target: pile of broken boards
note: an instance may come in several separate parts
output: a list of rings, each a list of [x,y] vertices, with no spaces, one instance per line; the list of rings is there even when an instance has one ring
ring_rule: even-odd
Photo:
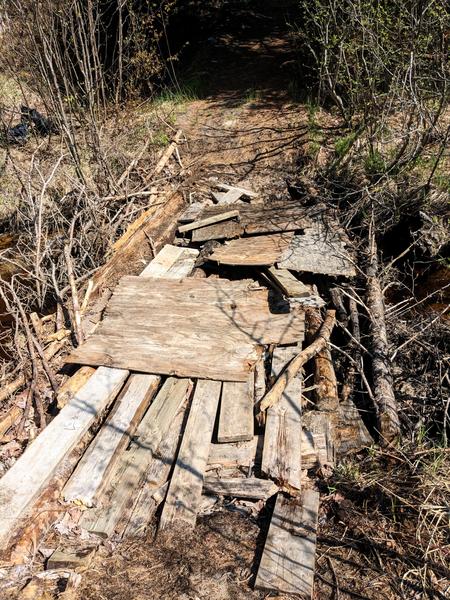
[[[138,277],[124,277],[116,288],[97,330],[67,358],[69,363],[98,367],[0,482],[0,542],[4,543],[7,528],[27,511],[69,455],[73,455],[95,423],[103,422],[81,456],[76,458],[62,492],[63,502],[83,507],[78,527],[103,538],[143,535],[158,509],[160,531],[179,526],[192,530],[210,498],[228,498],[229,503],[256,501],[258,506],[277,494],[271,523],[255,584],[256,588],[312,597],[319,496],[307,471],[334,464],[336,437],[332,420],[326,413],[312,410],[302,416],[302,374],[291,380],[278,404],[268,409],[263,423],[255,420],[255,409],[273,380],[301,349],[305,334],[305,306],[319,308],[324,305],[314,286],[303,284],[293,272],[313,272],[347,276],[354,273],[344,234],[321,207],[305,208],[292,201],[264,206],[256,203],[213,206],[194,216],[192,208],[182,217],[179,232],[192,237],[191,242],[165,246]],[[60,549],[49,561],[49,565],[66,564]],[[206,252],[193,246],[219,239],[231,240],[223,244],[205,244]],[[359,419],[356,409],[350,407],[353,419]]]

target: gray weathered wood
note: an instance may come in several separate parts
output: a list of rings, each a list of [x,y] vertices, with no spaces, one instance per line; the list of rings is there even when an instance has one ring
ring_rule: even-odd
[[[181,279],[188,276],[194,268],[195,261],[199,254],[199,251],[189,248],[183,248],[167,244],[160,251],[156,256],[141,273],[139,277],[146,278],[157,278],[161,277],[169,279]]]
[[[274,591],[285,594],[295,594],[307,599],[312,599],[314,576],[318,513],[319,505],[319,493],[312,490],[305,490],[302,494],[302,498],[286,498],[279,494],[276,503],[255,584],[255,588],[270,591]]]
[[[252,440],[244,442],[221,443],[212,443],[210,446],[208,460],[208,468],[212,469],[216,468],[247,467],[260,462],[260,457],[263,441],[263,436],[257,434]]]
[[[254,373],[251,373],[247,382],[224,382],[222,388],[219,422],[217,437],[218,443],[244,441],[253,439],[254,433]]]
[[[204,472],[207,464],[212,434],[221,392],[221,382],[200,380],[197,383],[181,445],[173,472],[161,518],[159,528],[163,529],[176,524],[181,524],[190,529],[194,528],[202,492]]]
[[[302,438],[301,415],[302,381],[300,373],[287,386],[279,403],[267,410],[262,463],[261,469],[263,473],[277,481],[279,485],[289,491],[299,490],[301,486],[301,442]],[[299,350],[297,346],[292,347],[277,347],[274,351],[272,361],[272,377],[278,377],[284,367]]]
[[[69,502],[76,502],[88,507],[94,506],[96,497],[100,490],[107,473],[112,467],[116,458],[129,442],[139,421],[157,390],[158,382],[154,376],[141,374],[134,374],[128,381],[112,412],[83,456],[65,487],[63,493],[64,499]]]
[[[84,511],[80,524],[84,529],[103,537],[108,537],[114,533],[127,508],[143,482],[148,481],[147,472],[152,468],[153,462],[156,458],[159,470],[159,454],[162,442],[167,463],[169,467],[175,456],[178,438],[180,433],[183,419],[183,409],[193,387],[189,380],[181,380],[170,378],[164,384],[159,393],[143,418],[137,429],[129,449],[121,455],[110,475],[109,481],[100,499],[102,507]],[[159,477],[163,478],[164,474],[158,470]],[[171,461],[168,454],[172,451]]]
[[[203,219],[198,220],[190,223],[179,226],[177,230],[181,233],[184,233],[210,225],[231,219],[239,218],[239,210],[232,210],[226,212]]]
[[[206,476],[204,482],[203,493],[221,496],[227,496],[239,498],[249,498],[265,500],[277,493],[278,487],[275,483],[269,480],[260,479],[253,477],[247,478],[243,477],[223,478],[211,476]]]
[[[127,370],[99,368],[82,388],[33,442],[16,462],[0,480],[0,549],[6,548],[9,538],[24,516],[26,510],[30,508],[66,456],[77,447],[89,429],[104,412],[119,392],[128,375]]]
[[[274,267],[270,267],[266,270],[269,276],[286,297],[296,297],[303,298],[311,296],[311,288],[300,281],[287,269],[281,269]]]
[[[294,308],[289,312],[271,313],[267,289],[255,288],[252,282],[232,282],[220,279],[186,279],[179,281],[124,277],[113,295],[105,312],[105,317],[95,333],[65,360],[85,364],[124,367],[143,372],[234,381],[246,381],[249,373],[261,352],[258,344],[287,343],[304,338],[304,314],[301,308]]]
[[[318,465],[329,465],[334,467],[336,450],[335,447],[335,442],[330,413],[312,410],[304,414],[302,421],[305,435],[313,446],[317,454]]]
[[[245,266],[269,266],[277,263],[288,249],[293,238],[293,233],[287,232],[285,233],[280,233],[242,238],[230,241],[215,250],[208,258],[212,261],[218,262],[219,264]]]
[[[318,221],[312,226],[305,229],[303,234],[295,235],[289,247],[284,252],[282,256],[276,263],[279,268],[297,271],[351,277],[356,273],[352,258],[347,248],[349,240],[336,222],[331,221],[325,224]]]
[[[241,194],[250,198],[256,198],[260,195],[258,193],[248,189],[239,186],[231,185],[224,183],[220,182],[216,184],[217,189],[222,189],[228,191],[239,191]]]
[[[364,448],[371,446],[374,441],[363,421],[356,406],[350,398],[348,398],[339,404],[337,427],[337,450],[340,455],[344,456],[352,452],[357,452]]]

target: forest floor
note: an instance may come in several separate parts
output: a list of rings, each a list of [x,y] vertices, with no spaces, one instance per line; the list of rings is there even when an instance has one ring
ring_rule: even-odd
[[[202,92],[189,98],[182,80],[164,110],[171,129],[182,129],[188,141],[182,156],[184,175],[180,186],[191,202],[211,203],[210,193],[216,182],[234,183],[259,192],[265,199],[287,196],[285,177],[297,177],[301,169],[305,174],[326,163],[334,151],[337,116],[298,100],[299,91],[291,85],[296,64],[283,11],[259,14],[242,11],[242,19],[234,17],[232,26],[204,43],[186,80]],[[420,408],[415,438],[408,438],[402,447],[385,451],[377,446],[342,462],[334,472],[315,473],[321,494],[314,600],[447,598],[450,591],[450,539],[442,531],[448,521],[449,482],[448,478],[449,452],[445,444],[430,444],[420,432],[429,427]],[[193,534],[187,538],[164,536],[155,540],[152,531],[143,539],[121,542],[108,541],[81,573],[81,586],[58,596],[80,600],[176,600],[235,600],[268,597],[252,588],[272,510],[270,500],[260,513],[230,506],[201,517]],[[439,367],[413,369],[418,357],[413,357],[410,370],[405,369],[406,354],[396,368],[396,388],[405,406],[425,404],[427,396],[437,385],[428,373]],[[312,120],[320,125],[324,140],[317,149]],[[437,284],[443,288],[449,280],[445,268]],[[36,566],[43,561],[36,553]],[[278,596],[278,600],[288,600],[289,596]],[[416,412],[406,409],[408,417]]]

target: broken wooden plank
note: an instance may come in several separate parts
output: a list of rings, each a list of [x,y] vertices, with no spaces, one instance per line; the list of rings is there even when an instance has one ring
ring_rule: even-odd
[[[221,496],[228,496],[238,498],[245,498],[266,500],[278,492],[278,487],[275,483],[269,480],[259,479],[254,477],[244,478],[246,477],[223,478],[211,476],[207,476],[204,480],[203,493]]]
[[[186,224],[179,226],[178,229],[179,233],[184,233],[210,225],[220,222],[225,221],[232,219],[239,218],[239,210],[232,210],[223,213],[206,218]]]
[[[291,493],[301,488],[301,446],[302,434],[301,415],[302,381],[301,374],[297,374],[286,387],[278,404],[268,409],[266,419],[263,454],[261,470],[265,474],[276,481],[282,488]],[[273,353],[272,364],[272,376],[276,378],[285,366],[299,350],[298,346],[292,347],[276,347]]]
[[[262,205],[236,204],[208,206],[201,215],[203,219],[233,209],[239,210],[240,216],[240,227],[238,235],[249,235],[299,231],[314,225],[315,221],[325,210],[324,205],[305,207],[296,202],[290,201],[279,201]],[[220,232],[220,225],[211,225],[204,229],[202,238],[198,237],[198,241],[205,241],[211,239],[220,239],[215,236]],[[237,230],[233,230],[233,237],[235,237]]]
[[[347,248],[349,244],[348,238],[340,228],[339,224],[333,221],[327,223],[315,222],[313,226],[305,228],[304,233],[294,236],[291,243],[277,263],[278,268],[293,270],[299,272],[307,272],[337,276],[353,277],[356,273],[353,259]]]
[[[311,490],[305,490],[300,498],[288,498],[278,495],[262,557],[255,583],[255,588],[270,591],[274,591],[285,594],[295,594],[311,600],[313,591],[318,513],[320,497],[318,492]]]
[[[304,331],[304,313],[300,306],[288,312],[271,312],[268,289],[255,287],[252,281],[231,281],[220,279],[187,279],[176,281],[123,277],[105,311],[105,317],[93,335],[67,358],[65,362],[85,364],[124,367],[143,372],[233,381],[246,381],[251,370],[261,353],[260,345],[274,343],[287,343],[303,339]]]
[[[211,192],[214,199],[217,201],[218,205],[226,205],[233,204],[239,201],[239,200],[244,194],[240,189],[236,189],[230,188],[226,193],[221,193]]]
[[[260,458],[263,442],[263,436],[259,435],[255,435],[253,439],[245,442],[231,443],[211,443],[209,451],[208,462],[208,468],[212,469],[217,468],[248,467],[256,463],[260,463]]]
[[[141,273],[140,277],[146,277],[157,278],[161,277],[169,279],[182,279],[190,274],[194,267],[195,261],[199,254],[199,251],[191,248],[183,248],[167,244],[160,251]]]
[[[67,571],[68,570],[72,571],[81,567],[85,567],[88,562],[93,556],[96,551],[92,548],[88,548],[84,550],[73,548],[63,549],[57,548],[47,561],[46,570],[58,569]]]
[[[325,412],[311,410],[304,414],[302,422],[304,433],[312,444],[317,454],[318,465],[327,465],[334,467],[335,463],[336,445],[335,433],[331,423],[330,414]]]
[[[128,445],[136,427],[157,390],[159,382],[154,376],[141,374],[134,374],[129,380],[115,404],[113,410],[84,455],[64,489],[63,494],[65,501],[80,504],[89,507],[95,506],[95,501],[108,472],[112,467],[120,452]]]
[[[221,382],[200,380],[197,383],[182,441],[170,483],[165,504],[162,513],[159,528],[161,530],[177,524],[181,524],[190,529],[194,528],[196,520],[198,507],[201,500],[204,473],[207,464],[211,441],[221,390]]]
[[[362,419],[358,410],[353,401],[349,398],[339,404],[337,428],[337,450],[340,455],[344,456],[353,452],[358,452],[364,448],[370,447],[374,441]]]
[[[73,398],[76,393],[90,378],[95,373],[95,368],[88,366],[82,366],[77,370],[75,374],[71,377],[58,389],[57,398],[57,405],[60,410]]]
[[[200,229],[197,229],[192,232],[192,242],[197,243],[204,242],[212,239],[217,240],[239,238],[243,233],[241,224],[236,220],[229,220],[217,224],[204,227]]]
[[[245,441],[253,439],[254,433],[254,374],[251,373],[247,382],[223,382],[220,407],[219,423],[217,437],[218,443]]]
[[[100,500],[101,507],[88,510],[84,512],[79,526],[102,537],[108,537],[114,533],[127,508],[132,506],[134,497],[143,481],[147,479],[146,474],[151,467],[154,460],[159,458],[159,450],[164,439],[172,451],[172,460],[174,460],[177,444],[183,421],[183,409],[192,389],[192,383],[188,380],[181,380],[169,378],[164,384],[139,425],[128,450],[122,453],[120,457],[109,476],[109,480],[104,487]],[[172,461],[166,457],[169,469]]]
[[[159,487],[147,485],[143,485],[139,491],[138,496],[129,520],[124,530],[123,537],[142,537],[145,533],[145,531],[151,522],[159,506],[165,499],[169,483],[167,480],[166,483]],[[171,465],[170,463],[169,470]]]
[[[114,399],[128,376],[128,370],[110,369],[100,367],[89,380],[33,442],[16,462],[0,480],[0,549],[6,548],[10,536],[18,525],[26,510],[30,508],[65,457],[76,448],[90,428],[103,413]]]
[[[275,234],[256,236],[233,240],[218,248],[207,258],[220,264],[244,266],[261,266],[272,265],[279,261],[289,246],[293,237],[293,233],[279,233]]]
[[[267,270],[269,277],[274,281],[276,285],[287,298],[296,297],[303,298],[311,296],[311,291],[310,287],[304,284],[295,277],[289,270],[273,267],[269,267]]]
[[[220,189],[227,191],[233,191],[235,190],[240,192],[241,196],[243,195],[248,197],[251,198],[256,198],[260,195],[258,193],[248,189],[240,186],[232,185],[220,182],[219,181],[216,185],[217,188]]]
[[[205,208],[204,204],[200,203],[201,202],[191,203],[178,219],[178,223],[186,223],[191,222],[197,219],[204,209]]]

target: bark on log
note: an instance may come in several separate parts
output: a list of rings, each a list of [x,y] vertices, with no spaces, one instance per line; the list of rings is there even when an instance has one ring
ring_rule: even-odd
[[[296,375],[304,364],[312,358],[325,347],[330,338],[335,322],[335,310],[328,310],[324,321],[314,341],[306,348],[292,359],[271,388],[261,401],[259,407],[260,413],[266,410],[271,406],[275,405],[280,399],[287,385]]]
[[[367,278],[367,304],[369,311],[373,353],[372,364],[373,380],[379,431],[385,442],[391,442],[400,435],[400,427],[397,404],[393,389],[393,381],[388,351],[388,342],[385,319],[385,309],[383,295],[378,275],[378,267],[377,246],[373,231],[370,235],[369,262]]]

